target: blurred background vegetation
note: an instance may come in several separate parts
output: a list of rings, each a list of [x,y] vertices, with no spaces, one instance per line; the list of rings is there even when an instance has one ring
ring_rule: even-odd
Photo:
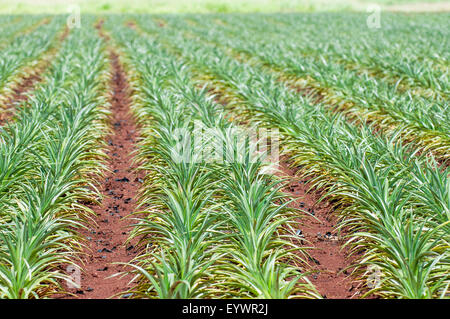
[[[0,0],[0,13],[68,13],[69,8],[75,5],[79,6],[82,12],[87,13],[184,13],[188,12],[203,13],[253,12],[287,12],[334,11],[348,10],[365,11],[370,4],[379,4],[383,10],[402,11],[450,11],[450,1],[436,0],[95,0]]]

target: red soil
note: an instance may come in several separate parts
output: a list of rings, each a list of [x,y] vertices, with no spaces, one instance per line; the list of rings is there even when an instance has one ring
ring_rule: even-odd
[[[298,220],[302,232],[303,246],[313,248],[306,251],[309,255],[308,264],[312,267],[313,274],[308,277],[322,296],[326,298],[341,299],[356,298],[361,292],[357,289],[358,283],[350,276],[351,270],[341,272],[344,268],[348,267],[355,262],[355,258],[349,257],[349,251],[341,246],[345,243],[342,239],[342,234],[336,233],[337,216],[333,214],[332,205],[325,201],[318,203],[320,196],[319,192],[307,191],[310,187],[305,179],[296,177],[295,171],[289,167],[285,161],[280,163],[278,168],[280,172],[276,174],[288,179],[289,183],[283,191],[296,200],[290,206],[310,213],[314,213],[314,217],[305,213],[305,216]]]
[[[66,290],[74,295],[77,299],[103,299],[113,297],[117,294],[123,292],[132,287],[129,283],[132,275],[109,277],[129,268],[116,263],[129,263],[136,255],[136,243],[126,243],[134,220],[125,217],[136,210],[136,197],[141,182],[142,174],[136,172],[136,166],[133,162],[131,153],[136,149],[136,141],[138,137],[137,127],[130,110],[130,91],[126,76],[117,54],[112,52],[109,57],[113,68],[113,75],[111,79],[112,97],[111,95],[112,112],[111,125],[114,131],[106,140],[108,144],[107,154],[109,157],[107,163],[109,171],[104,175],[105,181],[100,181],[103,199],[100,205],[93,205],[89,206],[96,214],[95,220],[96,226],[92,225],[89,229],[80,231],[82,237],[88,240],[82,273],[80,289],[70,288]]]

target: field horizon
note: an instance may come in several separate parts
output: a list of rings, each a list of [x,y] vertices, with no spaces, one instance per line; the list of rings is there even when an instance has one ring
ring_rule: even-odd
[[[159,0],[146,1],[142,0],[131,0],[127,1],[117,0],[102,0],[93,2],[85,0],[20,0],[14,1],[0,0],[0,14],[62,14],[70,12],[75,7],[79,8],[82,13],[102,14],[111,13],[235,13],[256,13],[260,12],[267,13],[300,12],[345,11],[365,12],[370,6],[377,5],[384,11],[405,12],[450,12],[450,1],[440,0],[429,0],[425,1],[417,0],[251,0],[247,1],[231,0],[194,0],[190,1],[172,0],[163,1]]]

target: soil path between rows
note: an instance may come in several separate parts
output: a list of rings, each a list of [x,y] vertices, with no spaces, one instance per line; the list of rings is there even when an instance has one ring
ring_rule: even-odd
[[[66,289],[78,299],[99,299],[127,297],[119,295],[132,288],[132,275],[118,276],[111,276],[127,270],[127,266],[119,263],[128,263],[138,254],[134,242],[126,243],[134,222],[128,215],[136,211],[136,199],[143,177],[141,172],[137,172],[132,153],[136,150],[136,143],[139,136],[137,126],[130,110],[131,94],[126,74],[117,54],[111,50],[110,55],[110,62],[112,66],[111,91],[112,95],[110,99],[112,115],[110,122],[112,129],[112,134],[107,137],[108,148],[106,152],[108,156],[107,163],[108,170],[99,182],[101,185],[99,189],[103,197],[101,204],[88,206],[96,213],[95,224],[88,229],[80,231],[80,235],[87,240],[87,248],[84,252],[86,256],[83,261],[81,279],[81,288]],[[110,40],[100,31],[101,23],[98,27],[101,36],[107,41]]]
[[[297,220],[300,228],[298,231],[299,243],[303,242],[303,246],[310,247],[307,251],[310,257],[307,261],[312,269],[312,273],[309,278],[323,298],[334,299],[355,299],[359,297],[361,293],[355,278],[351,276],[351,270],[343,270],[354,263],[356,258],[350,256],[348,249],[343,248],[344,241],[343,234],[337,233],[337,217],[332,208],[332,204],[326,201],[319,202],[320,196],[319,192],[311,190],[306,179],[297,177],[294,169],[289,168],[288,159],[282,158],[278,166],[278,171],[277,175],[288,180],[288,185],[282,190],[295,200],[289,206],[304,211],[312,215],[306,214]]]

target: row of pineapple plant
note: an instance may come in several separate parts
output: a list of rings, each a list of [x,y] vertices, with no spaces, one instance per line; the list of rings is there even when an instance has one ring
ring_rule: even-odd
[[[75,263],[76,254],[82,246],[82,240],[76,233],[89,220],[91,212],[82,202],[95,202],[98,196],[92,176],[100,172],[102,168],[102,153],[100,139],[105,132],[105,119],[108,114],[106,101],[99,92],[105,91],[109,75],[103,41],[95,33],[92,25],[86,25],[70,33],[39,87],[33,92],[33,96],[17,114],[17,119],[0,129],[0,298],[41,298],[56,292],[62,280],[74,283],[72,278],[68,276],[62,266]],[[52,25],[55,33],[60,25]]]
[[[133,105],[142,128],[143,139],[139,153],[143,168],[149,172],[144,184],[140,202],[143,209],[132,236],[143,237],[144,251],[132,264],[137,270],[136,280],[140,283],[135,290],[138,296],[154,298],[228,298],[232,297],[269,298],[312,297],[318,295],[305,276],[301,260],[292,250],[302,255],[302,247],[296,247],[290,239],[295,236],[292,226],[295,215],[287,206],[288,200],[279,190],[282,184],[271,175],[264,173],[264,153],[256,155],[254,143],[245,138],[236,126],[226,118],[223,108],[214,101],[192,76],[187,66],[179,61],[151,38],[123,28],[120,18],[108,19],[107,25],[126,57],[124,62],[130,70],[133,85],[138,89]],[[208,132],[200,144],[193,142],[192,137],[202,131]],[[210,157],[219,146],[221,150],[215,159]]]
[[[354,231],[349,239],[355,250],[366,250],[360,265],[380,268],[382,280],[370,293],[408,298],[443,297],[447,295],[449,279],[448,232],[449,193],[448,170],[439,169],[434,159],[418,155],[417,149],[413,145],[401,140],[399,131],[384,135],[374,134],[372,127],[364,125],[355,126],[348,123],[342,115],[333,113],[323,106],[291,92],[278,82],[274,76],[265,73],[260,69],[238,62],[216,47],[182,38],[177,32],[157,30],[157,24],[146,22],[143,26],[159,36],[160,41],[166,43],[185,58],[217,79],[212,86],[225,85],[246,102],[242,106],[241,113],[247,113],[258,122],[270,127],[277,126],[285,136],[284,150],[292,156],[295,165],[301,167],[313,177],[313,186],[328,189],[328,195],[338,200],[342,219],[342,226],[347,226]]]

